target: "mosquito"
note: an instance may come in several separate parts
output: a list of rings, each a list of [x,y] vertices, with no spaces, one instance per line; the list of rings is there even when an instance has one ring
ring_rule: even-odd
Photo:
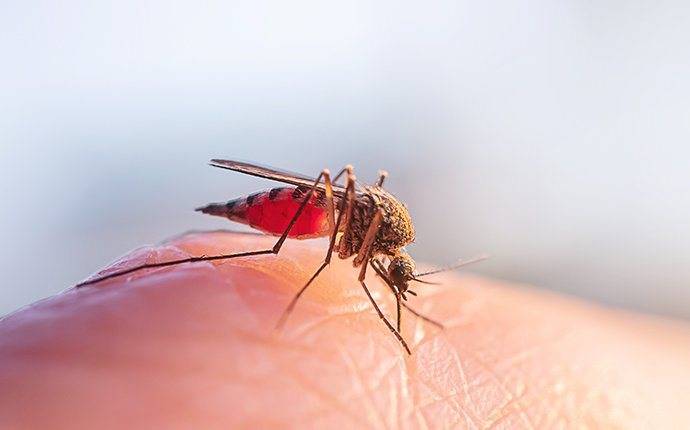
[[[416,311],[406,304],[407,294],[418,295],[410,289],[410,282],[434,284],[421,278],[483,260],[486,255],[438,269],[420,273],[415,272],[415,263],[404,247],[415,240],[415,232],[411,217],[405,205],[383,187],[388,172],[380,171],[377,181],[371,186],[358,183],[351,165],[344,166],[332,179],[328,169],[324,169],[316,178],[255,164],[231,160],[213,159],[209,165],[288,184],[221,203],[213,203],[195,209],[203,213],[226,218],[279,238],[273,248],[229,254],[197,256],[157,263],[144,264],[115,272],[79,283],[75,287],[82,287],[142,270],[196,262],[221,260],[279,253],[287,238],[302,239],[329,237],[329,245],[323,262],[291,300],[279,319],[275,328],[282,328],[304,292],[329,264],[335,252],[341,260],[354,256],[353,266],[359,269],[358,281],[379,317],[409,355],[410,349],[401,334],[401,308],[406,309],[414,315],[442,329],[442,324]],[[365,282],[367,269],[370,265],[395,296],[397,313],[396,326],[392,325],[378,306]],[[338,185],[338,181],[344,177],[344,185]]]

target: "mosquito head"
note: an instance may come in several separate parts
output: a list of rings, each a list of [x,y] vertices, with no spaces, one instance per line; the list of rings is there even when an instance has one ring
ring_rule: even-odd
[[[413,259],[406,252],[402,251],[392,258],[388,267],[388,277],[393,284],[397,288],[399,292],[403,293],[407,291],[409,281],[414,279],[415,263]]]
[[[421,273],[415,273],[415,262],[404,250],[399,250],[391,259],[385,274],[380,262],[378,266],[373,264],[379,275],[385,278],[387,283],[396,289],[402,295],[403,299],[407,300],[405,296],[406,292],[416,296],[414,292],[409,289],[409,282],[415,282],[423,284],[439,285],[438,283],[428,281],[421,279],[423,277],[459,268],[469,264],[484,260],[489,257],[483,255],[464,261],[460,261],[455,264],[437,269]]]

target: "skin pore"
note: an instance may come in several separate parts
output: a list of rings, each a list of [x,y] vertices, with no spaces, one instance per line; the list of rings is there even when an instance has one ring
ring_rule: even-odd
[[[333,259],[300,300],[281,333],[272,329],[286,304],[324,258],[324,241],[290,241],[280,254],[176,266],[137,273],[79,289],[70,289],[0,319],[0,428],[87,428],[97,423],[100,428],[390,428],[690,428],[690,328],[683,323],[610,309],[526,287],[459,273],[437,274],[431,279],[444,285],[414,285],[419,297],[410,297],[409,306],[445,324],[443,331],[403,310],[402,332],[413,353],[409,356],[378,318],[359,285],[351,260]],[[276,238],[225,232],[191,233],[156,247],[137,249],[118,263],[119,268],[149,262],[271,247]],[[371,270],[366,281],[383,312],[393,321],[396,304],[389,290]]]

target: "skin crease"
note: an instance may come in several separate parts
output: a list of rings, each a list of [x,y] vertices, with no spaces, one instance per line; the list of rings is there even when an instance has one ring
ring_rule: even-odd
[[[69,289],[0,319],[0,428],[24,429],[127,428],[174,429],[291,428],[690,428],[690,328],[682,323],[604,308],[524,287],[460,273],[433,275],[443,286],[413,285],[420,297],[411,297],[411,306],[447,324],[443,332],[405,312],[402,331],[414,354],[409,357],[375,314],[358,282],[350,261],[335,260],[306,292],[281,335],[272,330],[285,305],[325,256],[324,241],[287,241],[280,255],[163,268],[115,279],[77,290]],[[118,263],[120,267],[187,256],[269,248],[276,238],[225,232],[192,233],[157,247],[137,249]],[[394,319],[394,301],[386,287],[370,271],[367,282],[385,313]]]

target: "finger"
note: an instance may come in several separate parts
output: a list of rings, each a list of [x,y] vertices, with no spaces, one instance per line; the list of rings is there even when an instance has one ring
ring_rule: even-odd
[[[0,323],[0,428],[80,428],[99,423],[99,427],[187,428],[328,427],[556,427],[561,423],[621,427],[646,423],[660,427],[690,423],[684,381],[690,380],[689,329],[680,325],[602,309],[563,298],[506,286],[479,278],[438,277],[445,285],[419,287],[420,297],[414,299],[415,308],[444,322],[448,329],[441,331],[407,314],[402,329],[414,353],[408,357],[377,316],[362,293],[350,261],[333,261],[303,297],[281,335],[271,329],[287,302],[322,259],[324,243],[290,241],[279,256],[263,256],[224,262],[200,263],[157,269],[77,290],[70,290],[6,317]],[[135,251],[120,263],[125,266],[192,255],[261,249],[274,241],[268,237],[217,232],[183,236],[163,246]],[[383,311],[393,316],[395,303],[386,287],[371,277],[368,282]]]

